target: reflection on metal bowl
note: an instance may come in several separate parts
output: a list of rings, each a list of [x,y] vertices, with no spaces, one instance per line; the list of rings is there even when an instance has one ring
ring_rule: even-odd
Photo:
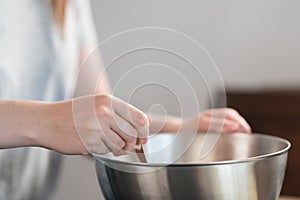
[[[99,182],[106,199],[129,199],[133,200],[148,199],[179,199],[218,200],[277,200],[280,192],[285,172],[288,150],[291,144],[286,140],[276,137],[259,134],[253,134],[251,135],[239,133],[231,134],[221,134],[220,137],[215,133],[191,135],[187,133],[181,134],[181,138],[176,140],[177,134],[165,134],[159,134],[150,139],[148,144],[145,146],[146,156],[148,163],[139,163],[134,154],[127,155],[116,158],[110,154],[104,155],[95,155],[96,159],[96,168]],[[208,141],[212,138],[219,138],[216,144],[206,157],[199,159],[200,148],[204,141]],[[193,138],[192,142],[187,143],[184,138]],[[152,151],[157,147],[158,151]]]

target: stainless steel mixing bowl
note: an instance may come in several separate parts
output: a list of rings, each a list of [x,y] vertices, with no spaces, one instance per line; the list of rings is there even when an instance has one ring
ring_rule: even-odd
[[[217,134],[197,134],[195,137],[191,134],[185,133],[180,136],[173,134],[159,134],[150,139],[149,144],[145,146],[145,152],[152,152],[146,156],[149,163],[139,163],[134,154],[127,155],[116,158],[110,154],[104,155],[96,155],[96,168],[99,182],[104,195],[106,199],[118,199],[135,200],[148,199],[181,199],[216,200],[277,200],[280,192],[285,172],[288,152],[290,145],[288,141],[277,137],[259,134],[253,134],[251,135],[239,133],[231,134],[221,134],[216,144],[205,158],[199,158],[200,147],[206,142],[215,140],[218,136]],[[192,142],[187,142],[190,138],[194,138]]]

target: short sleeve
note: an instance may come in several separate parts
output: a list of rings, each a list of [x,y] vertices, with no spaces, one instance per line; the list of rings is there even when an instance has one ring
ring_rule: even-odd
[[[79,25],[78,29],[79,33],[79,37],[81,48],[93,46],[97,45],[98,41],[98,38],[96,29],[93,16],[92,13],[90,0],[77,0],[76,4],[78,13],[78,25]]]

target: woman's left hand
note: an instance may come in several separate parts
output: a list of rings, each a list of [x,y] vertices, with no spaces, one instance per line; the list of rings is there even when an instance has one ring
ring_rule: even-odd
[[[222,108],[218,109],[210,109],[202,111],[200,114],[194,117],[184,120],[183,123],[185,127],[195,127],[196,124],[198,124],[197,132],[218,132],[220,131],[224,133],[242,132],[247,133],[251,133],[251,128],[250,126],[246,121],[236,110],[229,108]]]

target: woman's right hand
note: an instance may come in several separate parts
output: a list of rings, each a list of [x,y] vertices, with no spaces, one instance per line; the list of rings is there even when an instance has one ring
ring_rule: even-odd
[[[110,95],[98,95],[94,96],[86,96],[75,99],[52,103],[48,104],[48,108],[44,112],[46,120],[41,124],[45,134],[40,138],[41,146],[52,149],[65,154],[86,154],[91,153],[104,154],[110,152],[117,156],[131,152],[135,146],[137,138],[142,138],[142,141],[146,142],[149,134],[149,122],[148,118],[143,112],[131,105],[117,98]]]

